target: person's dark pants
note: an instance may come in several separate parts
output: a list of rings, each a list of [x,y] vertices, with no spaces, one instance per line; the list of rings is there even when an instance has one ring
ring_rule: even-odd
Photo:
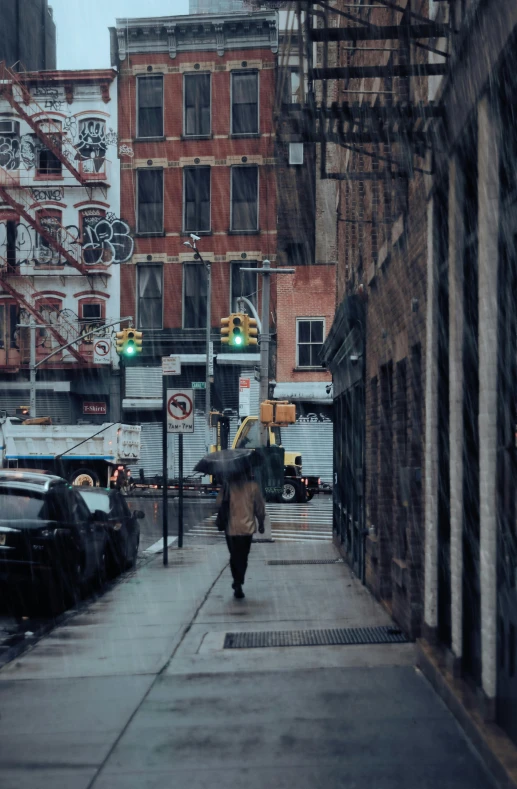
[[[226,540],[230,554],[230,566],[234,584],[242,586],[244,583],[248,560],[252,539],[252,535],[237,535],[233,536],[226,534]]]

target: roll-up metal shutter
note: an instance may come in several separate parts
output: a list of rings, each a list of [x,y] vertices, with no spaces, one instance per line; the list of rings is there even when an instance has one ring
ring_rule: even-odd
[[[161,367],[129,367],[125,369],[125,396],[128,398],[162,398],[162,371]]]
[[[194,416],[194,433],[183,435],[183,474],[185,478],[194,475],[199,478],[199,473],[194,471],[194,467],[198,462],[206,453],[206,420],[204,414],[197,412]],[[178,435],[170,435],[169,450],[171,452],[173,474],[174,478],[179,476]],[[208,481],[207,477],[204,481]]]
[[[141,443],[140,458],[138,462],[130,467],[134,478],[138,480],[141,468],[143,469],[145,477],[149,478],[155,475],[162,475],[162,424],[157,421],[147,423],[141,423]]]
[[[37,416],[50,416],[54,424],[71,424],[72,420],[72,405],[70,394],[66,392],[55,392],[51,390],[37,390],[36,396]],[[16,416],[16,409],[21,406],[29,405],[30,397],[29,389],[10,392],[0,392],[0,411],[5,410],[9,416]]]
[[[302,462],[303,474],[320,477],[324,482],[332,483],[333,475],[333,423],[329,421],[322,422],[298,422],[292,425],[282,428],[282,443],[286,451],[296,452],[302,454]]]

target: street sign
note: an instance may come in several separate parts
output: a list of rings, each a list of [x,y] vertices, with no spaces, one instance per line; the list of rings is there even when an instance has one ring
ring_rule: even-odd
[[[250,415],[251,403],[251,378],[239,378],[239,417],[245,417]]]
[[[214,374],[214,345],[213,341],[209,341],[209,376],[213,376]]]
[[[95,340],[93,350],[93,360],[95,364],[111,364],[111,339],[100,338]]]
[[[167,433],[194,433],[194,410],[193,406],[194,400],[193,389],[185,389],[181,391],[167,389],[166,405]]]
[[[179,356],[169,356],[167,357],[162,357],[162,375],[181,375],[181,361]]]
[[[205,381],[202,381],[198,382],[192,382],[192,389],[197,390],[205,390],[206,388],[206,383]]]

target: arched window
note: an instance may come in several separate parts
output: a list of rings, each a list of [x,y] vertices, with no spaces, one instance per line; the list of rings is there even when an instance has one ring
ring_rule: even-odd
[[[99,172],[103,170],[107,150],[106,127],[106,121],[96,118],[87,118],[79,122],[79,140],[76,148],[82,160],[82,169],[85,173],[89,172],[94,173]]]
[[[48,237],[42,235],[38,235],[37,249],[35,251],[35,259],[36,265],[44,266],[63,265],[64,263],[59,253]],[[47,234],[58,243],[61,243],[62,231],[62,212],[57,209],[44,209],[38,213],[38,219],[40,224]]]

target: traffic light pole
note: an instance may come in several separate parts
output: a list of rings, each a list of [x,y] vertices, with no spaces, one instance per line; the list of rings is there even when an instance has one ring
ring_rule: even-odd
[[[259,386],[260,398],[260,402],[267,400],[269,395],[269,353],[270,341],[269,324],[271,275],[284,274],[291,274],[295,272],[294,268],[271,269],[270,260],[263,260],[262,268],[241,268],[241,271],[249,271],[262,275],[262,324],[260,332],[260,381]],[[261,446],[267,446],[268,438],[268,430],[267,425],[263,424],[259,421],[259,438]]]

